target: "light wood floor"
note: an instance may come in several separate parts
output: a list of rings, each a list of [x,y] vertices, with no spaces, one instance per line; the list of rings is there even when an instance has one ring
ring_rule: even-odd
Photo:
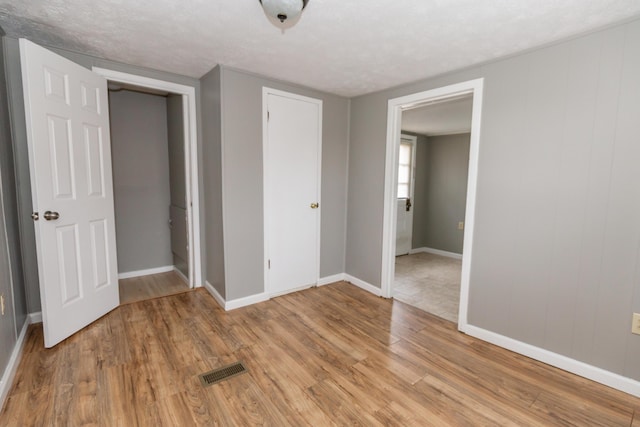
[[[174,271],[169,272],[143,276],[119,280],[120,303],[125,304],[163,296],[172,295],[190,290],[186,282]]]
[[[437,316],[453,322],[457,324],[460,298],[461,268],[461,260],[428,253],[418,253],[396,257],[396,264],[393,294],[394,298]]]
[[[342,282],[276,298],[270,301],[225,313],[203,289],[122,306],[54,348],[44,350],[41,324],[30,327],[22,361],[0,422],[4,426],[65,426],[94,425],[113,426],[270,425],[276,426],[379,425],[476,425],[523,426],[576,425],[637,426],[640,421],[640,399],[575,376],[458,333],[453,324],[396,301],[380,299],[349,284]],[[237,361],[244,361],[250,372],[207,388],[201,387],[196,374]]]

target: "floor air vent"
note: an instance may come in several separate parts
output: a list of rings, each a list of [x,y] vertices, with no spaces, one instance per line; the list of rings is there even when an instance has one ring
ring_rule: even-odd
[[[206,387],[217,383],[230,378],[247,372],[246,368],[242,362],[237,362],[230,365],[225,366],[209,372],[204,373],[199,375],[200,380],[202,385]]]

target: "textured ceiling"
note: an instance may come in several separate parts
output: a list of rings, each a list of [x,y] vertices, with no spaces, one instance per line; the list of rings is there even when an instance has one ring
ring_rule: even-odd
[[[402,130],[429,136],[470,132],[471,124],[472,104],[473,98],[471,94],[464,97],[437,103],[404,111],[402,113]]]
[[[311,0],[299,20],[284,31],[266,17],[257,0],[0,0],[0,24],[8,35],[16,37],[24,36],[40,43],[73,50],[118,61],[172,72],[199,78],[218,63],[346,96],[368,93],[450,71],[571,36],[640,15],[640,0],[369,0],[365,1]]]

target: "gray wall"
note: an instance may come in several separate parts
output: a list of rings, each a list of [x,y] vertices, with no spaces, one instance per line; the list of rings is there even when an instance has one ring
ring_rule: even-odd
[[[16,310],[16,328],[21,328],[26,319],[27,313],[26,308],[27,300],[24,285],[24,278],[22,254],[19,232],[20,219],[18,215],[17,204],[17,185],[14,164],[14,157],[10,119],[10,106],[8,102],[8,90],[5,69],[7,65],[4,51],[5,39],[3,36],[0,48],[0,167],[1,170],[3,201],[5,209],[6,230],[9,248],[11,271],[13,282],[13,292]],[[25,222],[32,227],[32,219],[28,216]],[[0,29],[0,35],[2,35],[2,29]]]
[[[4,181],[0,175],[0,208],[0,295],[4,298],[5,304],[5,315],[0,317],[0,381],[7,366],[17,340],[17,327],[16,316],[14,311],[13,282],[12,283],[10,256],[6,231],[7,224],[4,207]],[[2,172],[2,167],[0,164],[0,172]],[[0,407],[2,402],[0,400]]]
[[[16,184],[13,166],[12,137],[10,127],[9,106],[7,100],[7,86],[5,76],[5,69],[4,36],[0,40],[0,293],[5,299],[5,315],[0,317],[0,379],[4,373],[17,340],[18,335],[26,320],[27,312],[23,278],[21,252],[18,233],[18,223],[16,197]],[[0,28],[0,37],[4,34]]]
[[[167,103],[165,97],[126,90],[109,92],[109,101],[115,213],[118,267],[119,274],[173,265],[169,221],[170,194],[167,125]]]
[[[220,67],[216,67],[201,78],[202,106],[203,155],[205,167],[203,168],[204,182],[203,192],[206,215],[206,234],[205,243],[207,248],[206,267],[206,279],[218,292],[222,297],[226,299],[224,249],[222,201],[222,157],[221,146],[222,142],[221,121],[221,72]]]
[[[169,159],[170,195],[171,203],[176,206],[181,208],[186,209],[186,188],[184,136],[183,104],[181,95],[169,94],[166,99],[167,108],[166,115],[168,145]]]
[[[222,67],[221,72],[222,112],[222,150],[224,229],[226,285],[226,298],[231,300],[264,292],[263,201],[262,116],[262,88],[265,86],[323,100],[323,115],[321,217],[321,230],[320,273],[322,277],[344,272],[345,221],[348,142],[349,99],[269,79],[256,75]]]
[[[463,249],[463,230],[458,230],[458,222],[465,220],[470,134],[460,134],[429,137],[425,142],[418,142],[416,157],[416,186],[415,203],[416,207],[413,220],[413,248],[424,247],[461,254]]]
[[[346,272],[375,285],[380,286],[384,164],[387,104],[388,99],[479,77],[485,78],[481,134],[475,232],[470,282],[469,323],[640,381],[640,336],[630,334],[631,312],[640,312],[640,218],[640,119],[640,20],[484,65],[352,100]]]
[[[22,244],[22,254],[24,266],[25,284],[28,306],[28,312],[37,312],[41,309],[35,245],[35,237],[33,225],[27,220],[31,210],[31,192],[24,112],[19,48],[17,39],[6,37],[5,42],[6,66],[13,137],[20,224],[20,233]],[[200,80],[174,74],[129,65],[55,48],[49,49],[89,69],[93,66],[101,67],[191,86],[195,87],[198,125],[198,148],[201,153],[200,102]],[[200,216],[204,219],[204,203],[200,203]],[[203,266],[206,253],[206,247],[202,247]],[[199,170],[202,170],[202,156],[199,156]],[[204,242],[204,227],[201,227],[201,238]],[[203,188],[202,176],[200,176],[199,188]]]
[[[35,241],[35,230],[30,216],[32,209],[31,191],[24,110],[24,104],[18,41],[8,37],[4,37],[5,68],[6,72],[7,88],[10,114],[16,184],[19,227],[19,231],[23,264],[24,286],[24,291],[26,295],[27,309],[29,313],[40,311],[40,296]]]
[[[183,110],[182,95],[169,94],[167,98],[167,109],[166,113],[169,161],[170,197],[170,204],[181,214],[178,218],[174,218],[174,225],[171,231],[172,248],[178,245],[185,245],[189,242],[185,227],[176,225],[176,221],[184,222],[186,218],[186,186],[185,163],[185,150]],[[173,251],[173,265],[186,276],[189,274],[187,257],[182,249]]]

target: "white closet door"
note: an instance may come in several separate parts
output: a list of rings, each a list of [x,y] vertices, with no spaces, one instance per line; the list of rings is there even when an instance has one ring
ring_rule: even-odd
[[[265,239],[267,292],[273,296],[317,284],[319,276],[320,181],[322,101],[273,90],[266,90],[266,126],[264,150],[265,174]]]

